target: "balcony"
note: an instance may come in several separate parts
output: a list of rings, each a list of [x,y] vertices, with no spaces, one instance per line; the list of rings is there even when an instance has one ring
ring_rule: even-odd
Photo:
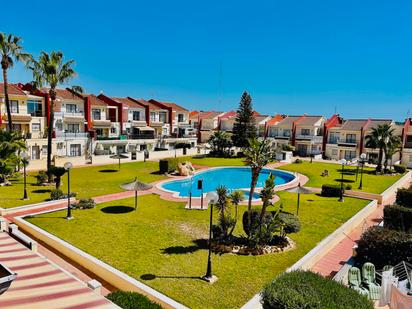
[[[338,141],[338,146],[347,147],[357,147],[357,143],[356,139],[347,139],[343,141]]]
[[[133,140],[142,139],[155,139],[154,132],[150,132],[152,133],[147,133],[133,134],[129,134],[128,137],[130,139],[135,139]]]
[[[315,143],[322,143],[323,139],[323,136],[304,135],[296,135],[296,140],[302,140],[313,141]]]
[[[59,118],[74,117],[80,117],[84,118],[84,113],[80,111],[76,111],[78,112],[54,112],[55,118]]]
[[[61,139],[69,139],[84,138],[88,138],[88,133],[84,132],[68,132],[56,131],[55,134],[56,138]]]

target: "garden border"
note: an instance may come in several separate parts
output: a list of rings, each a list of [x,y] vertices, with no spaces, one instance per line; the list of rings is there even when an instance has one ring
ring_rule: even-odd
[[[22,211],[33,210],[40,208],[58,205],[65,202],[67,203],[67,198],[63,198],[65,199],[51,200],[53,201],[47,201],[31,204],[8,208],[4,208],[0,207],[0,216],[6,216],[15,213],[17,213]],[[71,204],[76,202],[76,198],[71,196],[70,200]]]
[[[14,218],[15,225],[18,225],[21,230],[31,235],[38,240],[43,242],[52,248],[56,250],[71,260],[84,267],[113,286],[122,290],[138,292],[161,304],[163,306],[167,308],[173,308],[186,309],[187,307],[167,296],[150,287],[122,272],[80,249],[25,220],[22,215]],[[45,213],[51,211],[43,211],[35,214],[30,214],[30,216]]]

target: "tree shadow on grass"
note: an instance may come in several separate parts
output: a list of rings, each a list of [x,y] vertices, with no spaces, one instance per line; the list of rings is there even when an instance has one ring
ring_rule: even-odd
[[[208,241],[205,239],[197,239],[192,241],[194,245],[186,246],[173,246],[161,249],[163,254],[184,254],[193,253],[199,250],[208,248]]]
[[[199,276],[169,276],[150,274],[144,274],[140,276],[140,279],[147,281],[153,280],[157,278],[162,279],[190,279],[201,280],[203,279]]]
[[[340,182],[341,184],[341,182],[346,183],[354,183],[355,181],[354,180],[344,179],[335,179],[336,182]]]
[[[102,212],[109,214],[118,214],[127,213],[131,212],[135,210],[133,207],[120,205],[118,206],[108,206],[101,209]]]
[[[99,170],[99,172],[104,173],[111,173],[118,172],[118,170],[116,169],[101,169],[103,170]]]
[[[46,193],[50,193],[51,191],[51,189],[39,189],[31,191],[33,193],[40,193],[38,194]]]

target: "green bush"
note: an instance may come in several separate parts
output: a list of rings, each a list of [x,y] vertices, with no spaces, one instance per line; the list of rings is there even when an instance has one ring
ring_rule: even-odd
[[[252,209],[251,214],[251,224],[252,230],[254,226],[255,227],[259,225],[260,214],[261,210],[257,209]],[[243,212],[242,222],[244,231],[246,235],[250,236],[250,232],[248,224],[248,211]],[[263,220],[264,223],[268,223],[272,218],[272,216],[273,216],[271,212],[266,212],[264,217]]]
[[[56,190],[60,188],[61,181],[61,177],[66,173],[66,169],[64,167],[52,166],[51,167],[51,172],[55,177]]]
[[[411,207],[412,209],[412,189],[398,189],[396,196],[396,203],[401,206],[407,207]]]
[[[268,309],[278,308],[285,309],[316,308],[329,308],[344,309],[348,308],[367,309],[373,309],[374,307],[372,302],[354,290],[347,287],[333,280],[325,278],[319,275],[309,271],[296,270],[288,273],[284,273],[280,275],[273,281],[265,286],[261,293],[263,308]]]
[[[389,205],[384,208],[384,224],[385,228],[393,229],[394,230],[408,232],[412,232],[412,208],[409,208],[397,205]]]
[[[162,307],[158,304],[152,301],[144,295],[134,292],[120,291],[112,292],[105,297],[120,307],[124,309],[161,309]]]
[[[346,184],[345,186],[345,190],[351,190],[352,189],[352,185],[350,184]]]
[[[41,184],[49,182],[48,181],[48,176],[46,172],[47,171],[39,171],[37,175],[35,177],[37,181],[37,185],[41,185]]]
[[[375,226],[370,228],[362,234],[361,238],[358,243],[356,262],[360,264],[360,265],[366,262],[371,262],[379,269],[386,265],[395,265],[402,261],[408,261],[412,255],[412,234]]]
[[[341,193],[341,186],[339,185],[327,184],[323,184],[322,187],[321,195],[325,197],[340,197]]]
[[[161,174],[170,173],[171,173],[177,170],[178,164],[179,162],[177,158],[167,158],[159,161],[159,170]]]
[[[96,206],[96,202],[92,199],[90,198],[86,198],[88,199],[80,199],[78,203],[75,206],[76,209],[92,209]]]
[[[299,159],[296,159],[294,162],[294,163],[299,164],[303,163],[303,160]]]
[[[62,190],[58,189],[52,189],[50,195],[50,200],[56,200],[65,198],[66,196],[63,192]]]
[[[399,164],[395,165],[393,165],[393,167],[395,171],[396,172],[402,174],[406,172],[406,166]]]
[[[284,212],[280,212],[279,215],[280,220],[284,223],[283,229],[283,233],[286,234],[296,233],[300,231],[301,227],[301,224],[299,218],[295,215],[290,213]]]

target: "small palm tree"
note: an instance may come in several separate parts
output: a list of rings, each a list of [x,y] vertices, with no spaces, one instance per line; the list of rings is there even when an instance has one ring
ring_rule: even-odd
[[[230,153],[230,149],[233,145],[230,137],[226,132],[222,131],[217,131],[210,137],[209,142],[213,149],[212,152],[215,156],[224,156],[229,154]]]
[[[19,131],[10,131],[0,130],[0,172],[1,180],[6,183],[7,181],[7,177],[11,175],[16,170],[16,166],[21,162],[20,158],[17,154],[28,149],[25,140]]]
[[[377,173],[382,171],[382,166],[383,156],[388,143],[390,143],[395,137],[394,133],[394,129],[388,124],[383,124],[376,127],[377,128],[373,128],[370,134],[366,136],[366,147],[375,149],[379,149],[378,160],[376,169]]]
[[[7,73],[8,69],[14,65],[14,61],[26,61],[30,58],[29,54],[23,52],[23,48],[21,45],[21,38],[15,36],[11,34],[7,35],[4,33],[0,33],[0,52],[1,64],[3,75],[4,88],[5,98],[5,103],[7,112],[8,126],[8,130],[11,131],[13,126],[12,125],[11,109],[10,104],[8,90],[8,77]]]
[[[251,166],[251,182],[248,203],[248,224],[249,230],[251,223],[251,210],[252,200],[256,186],[259,175],[261,171],[266,165],[274,160],[275,153],[274,152],[274,148],[269,140],[265,140],[259,141],[256,138],[248,140],[249,144],[249,147],[245,149],[244,153],[246,158],[245,161],[246,165]]]
[[[33,72],[33,86],[38,89],[45,86],[49,86],[49,90],[48,93],[50,97],[50,112],[47,137],[48,141],[47,148],[47,171],[49,182],[52,182],[51,164],[52,146],[52,137],[54,121],[54,106],[57,95],[56,89],[59,85],[64,84],[76,76],[76,73],[73,68],[74,60],[70,60],[66,62],[63,62],[63,53],[54,51],[49,54],[45,52],[41,52],[38,60],[31,58],[28,62],[27,67]],[[82,93],[83,89],[79,86],[75,86],[71,89],[78,93]]]
[[[385,156],[384,167],[386,171],[388,164],[389,159],[392,167],[392,159],[395,154],[400,151],[401,151],[402,143],[401,138],[398,136],[393,136],[389,138],[385,148]]]
[[[260,217],[260,223],[262,223],[263,219],[265,216],[267,207],[273,204],[271,202],[275,195],[275,190],[274,192],[275,186],[275,177],[271,172],[269,176],[267,179],[263,188],[260,193],[260,197],[262,201],[262,207]]]
[[[238,206],[240,203],[240,202],[244,200],[244,192],[240,190],[236,190],[230,193],[229,197],[231,204],[235,206],[235,220],[231,230],[229,233],[229,236],[231,236],[237,224],[238,218]]]

